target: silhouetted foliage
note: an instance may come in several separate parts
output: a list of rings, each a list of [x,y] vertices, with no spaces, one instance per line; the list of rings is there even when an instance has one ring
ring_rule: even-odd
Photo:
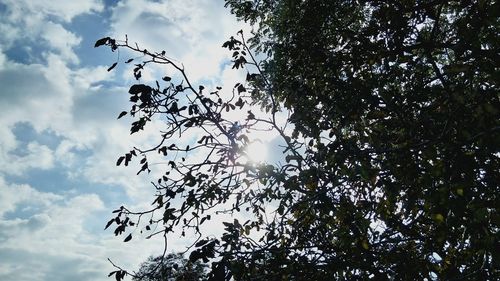
[[[165,64],[179,72],[152,86],[137,83],[129,91],[132,108],[128,113],[137,119],[132,123],[131,134],[142,130],[155,114],[166,122],[158,146],[143,150],[136,148],[120,158],[117,165],[141,156],[141,171],[149,171],[147,156],[157,152],[169,161],[165,176],[158,180],[152,209],[135,212],[123,207],[117,210],[115,235],[125,233],[134,218],[152,216],[146,228],[152,234],[168,234],[178,225],[184,231],[191,230],[201,235],[189,257],[191,261],[213,261],[210,280],[362,280],[366,279],[395,280],[493,280],[499,278],[499,160],[500,126],[498,29],[500,5],[498,1],[407,1],[225,0],[232,12],[255,27],[248,44],[241,33],[223,44],[233,55],[233,68],[247,70],[246,81],[236,85],[229,96],[221,94],[221,87],[210,90],[192,85],[182,67],[165,56],[165,52],[154,53],[107,37],[97,41],[96,45],[109,45],[112,50],[127,49],[143,55],[133,74],[139,81],[144,67],[150,64]],[[283,139],[285,163],[257,164],[246,161],[244,149],[251,140],[252,130],[266,125]],[[201,224],[223,213],[240,214],[249,220],[225,222],[223,236],[215,237],[199,231]],[[266,112],[265,118],[249,110],[237,127],[225,117],[227,112],[241,109],[244,113],[253,102]],[[289,118],[280,124],[279,111],[290,112]],[[199,136],[194,144],[184,147],[193,135]],[[284,129],[287,124],[293,125],[293,130]],[[204,158],[189,158],[196,153]]]
[[[149,257],[147,261],[142,264],[136,276],[131,279],[137,281],[199,281],[206,280],[207,270],[207,266],[198,261],[199,262],[191,262],[184,258],[182,254],[176,253],[178,254],[169,254],[165,256]]]

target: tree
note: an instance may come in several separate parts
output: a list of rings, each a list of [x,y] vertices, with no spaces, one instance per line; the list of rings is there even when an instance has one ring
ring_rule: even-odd
[[[152,210],[135,212],[122,207],[108,224],[117,223],[115,234],[123,234],[133,219],[159,212],[161,217],[148,223],[164,227],[158,233],[170,233],[177,224],[200,235],[189,260],[213,260],[211,280],[307,280],[336,279],[347,280],[374,279],[420,280],[425,278],[443,280],[493,280],[498,278],[499,180],[500,109],[498,78],[499,45],[498,34],[500,4],[496,1],[374,1],[335,0],[329,1],[225,0],[232,12],[255,27],[248,43],[241,33],[223,44],[233,53],[234,69],[245,68],[248,72],[246,81],[236,85],[231,96],[226,100],[218,88],[207,92],[203,86],[193,86],[182,68],[166,57],[164,52],[155,53],[109,38],[100,39],[95,45],[109,45],[112,49],[125,48],[144,55],[146,59],[136,65],[134,76],[139,79],[142,68],[151,63],[171,65],[180,73],[182,83],[174,83],[166,76],[167,87],[138,84],[130,88],[132,109],[129,113],[140,118],[132,124],[132,134],[141,129],[158,113],[165,119],[167,127],[158,146],[145,150],[135,149],[118,159],[126,165],[136,156],[143,156],[141,171],[149,170],[147,156],[157,152],[166,155],[204,151],[205,159],[195,162],[171,160],[165,176],[156,183],[157,192]],[[251,141],[251,131],[265,125],[271,128],[283,139],[285,164],[258,164],[245,161],[245,148]],[[248,216],[250,220],[225,222],[225,233],[220,237],[205,237],[198,227],[223,212]],[[266,115],[262,117],[251,110],[235,132],[234,123],[224,118],[226,112],[245,108],[252,103],[262,106]],[[202,131],[195,146],[178,147],[184,140],[177,138]],[[280,123],[277,114],[282,111],[291,113],[285,123]],[[284,127],[289,123],[294,126],[291,132]],[[255,52],[264,58],[257,62]]]
[[[136,276],[131,279],[137,281],[196,281],[205,280],[206,272],[206,266],[200,262],[195,262],[193,263],[184,258],[182,254],[176,253],[163,256],[154,257],[150,256],[147,261],[142,264]]]

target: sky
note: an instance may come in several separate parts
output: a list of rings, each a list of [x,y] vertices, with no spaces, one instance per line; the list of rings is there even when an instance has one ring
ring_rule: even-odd
[[[106,276],[113,268],[107,258],[126,268],[134,269],[151,254],[158,254],[163,250],[159,240],[134,239],[127,243],[122,243],[123,237],[116,238],[111,231],[104,231],[104,226],[111,217],[111,211],[123,204],[133,208],[148,205],[154,192],[147,174],[136,176],[137,166],[115,167],[116,159],[135,146],[144,146],[157,140],[160,122],[138,135],[130,135],[130,118],[117,119],[119,112],[129,109],[127,90],[134,82],[131,70],[121,63],[110,73],[107,68],[118,60],[122,62],[128,58],[124,52],[119,58],[107,48],[93,48],[95,40],[108,36],[123,40],[126,34],[130,41],[150,50],[165,50],[169,56],[184,64],[194,83],[229,85],[243,76],[231,70],[229,53],[221,47],[222,43],[243,27],[223,6],[223,0],[77,0],[1,0],[0,8],[0,281],[71,280],[111,280]],[[169,239],[169,251],[184,250],[184,243],[174,236]],[[145,81],[157,78],[162,69],[142,73]]]

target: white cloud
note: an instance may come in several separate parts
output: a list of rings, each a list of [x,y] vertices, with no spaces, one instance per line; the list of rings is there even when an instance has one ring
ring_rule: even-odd
[[[49,65],[45,66],[36,64],[27,65],[10,62],[6,64],[3,70],[0,70],[0,82],[3,86],[0,95],[1,104],[0,105],[0,121],[2,125],[8,127],[13,125],[17,122],[31,122],[38,131],[51,127],[63,126],[68,117],[68,111],[72,105],[71,101],[69,84],[66,78],[68,69],[54,57],[49,57]]]
[[[42,31],[41,36],[44,40],[48,42],[48,45],[60,53],[63,60],[75,63],[79,62],[78,56],[74,53],[73,48],[78,45],[81,41],[81,39],[71,32],[65,29],[61,24],[57,24],[52,22],[48,22],[44,24]]]
[[[57,0],[43,1],[45,0],[4,0],[3,3],[9,10],[9,19],[13,22],[34,22],[33,17],[38,18],[56,17],[68,22],[72,20],[76,16],[83,14],[102,11],[103,7],[102,1],[98,0],[81,0],[77,1]]]
[[[54,160],[53,151],[45,145],[41,145],[36,142],[30,142],[27,146],[25,151],[23,151],[24,156],[20,156],[9,152],[0,154],[0,170],[7,174],[18,175],[23,174],[26,170],[35,168],[37,169],[46,170],[50,169],[54,167]]]
[[[237,23],[234,17],[223,7],[224,1],[172,0],[152,3],[145,0],[126,0],[119,3],[113,10],[112,22],[113,34],[117,39],[124,38],[126,33],[131,43],[137,42],[141,48],[157,51],[165,50],[167,55],[184,64],[192,81],[206,79],[219,74],[219,65],[228,58],[227,50],[221,48],[222,43],[244,26],[240,23]]]
[[[101,236],[92,234],[88,230],[88,220],[94,220],[96,212],[104,210],[104,205],[100,198],[94,194],[77,195],[69,198],[51,193],[41,192],[27,185],[9,185],[0,177],[0,227],[0,276],[0,280],[105,280],[104,272],[109,271],[110,267],[106,262],[107,247],[98,240]],[[16,217],[16,211],[21,211],[31,213],[27,218]],[[27,206],[31,210],[26,210]]]
[[[22,281],[45,280],[104,280],[108,280],[106,274],[114,269],[107,261],[108,256],[126,268],[135,269],[152,252],[158,253],[158,240],[141,240],[137,230],[134,234],[135,239],[128,243],[122,243],[123,237],[114,237],[111,231],[104,232],[103,227],[106,219],[102,215],[112,208],[105,205],[97,194],[68,194],[62,195],[39,191],[35,188],[28,185],[7,184],[4,179],[0,177],[0,243],[0,280],[18,280]],[[98,231],[92,230],[97,227]]]
[[[0,175],[0,220],[7,213],[15,211],[18,206],[22,204],[26,205],[30,208],[36,210],[45,208],[63,198],[61,196],[53,193],[47,193],[41,192],[25,184],[8,184]]]
[[[39,47],[48,47],[49,50],[57,52],[65,61],[75,63],[79,62],[78,58],[73,49],[81,42],[81,39],[73,33],[65,28],[62,24],[71,22],[73,18],[79,15],[98,12],[102,11],[104,7],[101,0],[84,0],[78,1],[56,0],[47,1],[39,0],[6,0],[2,2],[6,9],[0,17],[0,50],[12,48],[31,52],[31,45]],[[40,58],[37,52],[35,61]],[[43,54],[47,54],[46,50]]]

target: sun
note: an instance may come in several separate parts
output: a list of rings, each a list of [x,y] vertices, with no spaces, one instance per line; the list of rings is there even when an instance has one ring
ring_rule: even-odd
[[[263,141],[255,141],[251,143],[246,147],[245,151],[250,162],[257,163],[261,163],[266,161],[268,156],[268,149],[267,144],[262,142]]]

